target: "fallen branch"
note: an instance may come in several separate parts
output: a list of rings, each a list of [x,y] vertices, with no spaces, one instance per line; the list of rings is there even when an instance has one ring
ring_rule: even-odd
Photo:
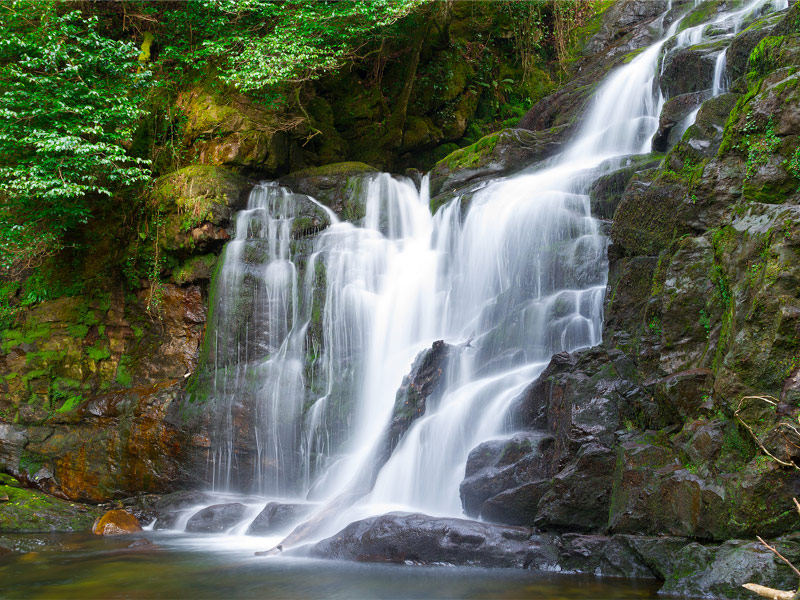
[[[742,409],[742,405],[745,400],[752,399],[760,400],[774,406],[778,405],[778,400],[771,396],[746,396],[741,398],[737,409],[734,413],[734,417],[745,427],[761,450],[768,456],[780,465],[797,469],[800,469],[795,463],[781,460],[768,451],[753,430],[739,415],[739,413]]]
[[[772,552],[792,569],[796,575],[800,578],[800,572],[791,562],[778,552],[776,548],[771,546],[763,539],[759,536],[756,536],[759,541],[768,549]]]
[[[741,586],[763,597],[773,600],[792,600],[796,593],[792,591],[782,591],[751,583],[747,583]]]

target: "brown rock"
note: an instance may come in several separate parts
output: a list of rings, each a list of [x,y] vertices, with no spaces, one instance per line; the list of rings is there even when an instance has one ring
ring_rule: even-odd
[[[96,535],[116,535],[141,531],[142,528],[137,518],[131,513],[125,510],[114,509],[107,512],[102,516],[96,520],[92,528],[92,532]]]

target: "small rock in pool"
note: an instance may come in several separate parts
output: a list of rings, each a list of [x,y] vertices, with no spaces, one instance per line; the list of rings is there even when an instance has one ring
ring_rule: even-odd
[[[92,533],[99,535],[117,535],[141,531],[142,528],[137,518],[131,513],[125,510],[115,509],[107,512],[96,520],[92,528]]]

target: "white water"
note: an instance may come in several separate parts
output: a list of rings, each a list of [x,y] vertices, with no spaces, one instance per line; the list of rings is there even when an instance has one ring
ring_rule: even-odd
[[[213,449],[214,484],[219,488],[235,488],[237,403],[255,402],[253,489],[266,495],[287,494],[328,502],[352,492],[350,506],[318,525],[317,538],[331,533],[357,518],[399,509],[438,515],[462,515],[458,490],[469,451],[482,441],[508,433],[507,410],[515,398],[540,373],[554,353],[595,345],[601,341],[606,277],[606,241],[591,214],[587,190],[602,163],[606,169],[630,155],[648,152],[664,99],[657,84],[663,53],[700,43],[710,23],[730,37],[768,0],[757,0],[676,35],[679,18],[658,41],[612,73],[601,84],[574,140],[561,155],[531,173],[491,183],[471,197],[465,217],[458,198],[431,216],[427,179],[419,192],[410,181],[385,174],[374,177],[363,192],[367,215],[358,226],[328,217],[332,224],[315,238],[304,259],[294,255],[292,233],[296,196],[275,185],[258,186],[237,219],[236,238],[228,244],[217,290],[214,396],[223,410]],[[360,490],[391,417],[396,394],[416,355],[440,338],[453,345],[469,343],[448,366],[443,393],[429,399],[424,415],[415,421],[379,472],[371,489]],[[315,310],[321,311],[322,347],[309,347],[309,329]],[[724,92],[725,50],[716,59],[712,95]],[[312,383],[303,368],[310,356],[315,356]],[[243,534],[255,513],[230,533]],[[310,382],[317,395],[309,398],[305,388]]]

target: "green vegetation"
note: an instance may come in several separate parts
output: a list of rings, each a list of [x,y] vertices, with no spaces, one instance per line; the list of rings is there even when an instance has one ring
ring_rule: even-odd
[[[4,90],[0,100],[0,194],[4,201],[0,206],[0,273],[14,274],[40,263],[43,257],[54,253],[65,247],[65,233],[87,222],[92,213],[92,204],[120,189],[149,179],[146,161],[126,155],[123,145],[140,114],[138,107],[149,80],[149,72],[133,68],[139,52],[133,43],[113,40],[99,33],[99,17],[82,15],[79,11],[63,11],[70,6],[51,1],[17,0],[3,5],[0,11],[0,77]]]

